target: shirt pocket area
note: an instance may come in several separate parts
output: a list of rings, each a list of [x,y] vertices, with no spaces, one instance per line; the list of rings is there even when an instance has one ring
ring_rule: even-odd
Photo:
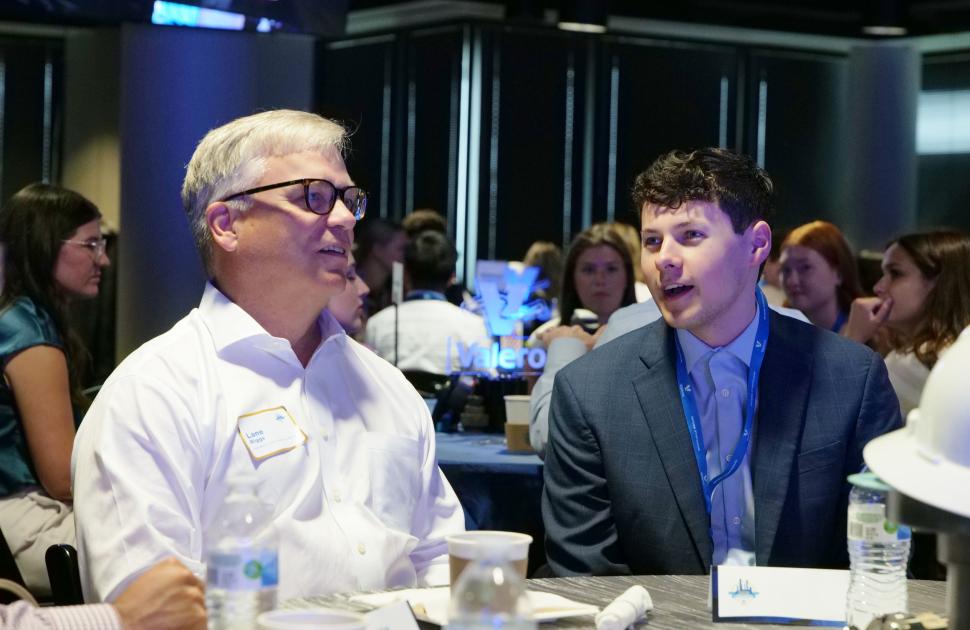
[[[421,446],[419,441],[400,435],[377,433],[366,433],[361,436],[362,456],[367,458],[366,469],[368,473],[368,481],[363,502],[381,521],[391,528],[410,533],[415,508],[420,494]]]

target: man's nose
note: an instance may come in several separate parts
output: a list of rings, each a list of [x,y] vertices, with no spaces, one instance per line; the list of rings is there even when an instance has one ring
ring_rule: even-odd
[[[342,199],[338,199],[335,203],[333,210],[328,214],[328,225],[335,227],[339,227],[346,230],[353,230],[356,220],[353,213],[344,203]]]

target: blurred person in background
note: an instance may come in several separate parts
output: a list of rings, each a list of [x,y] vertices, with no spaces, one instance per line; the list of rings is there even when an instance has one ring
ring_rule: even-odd
[[[542,300],[549,306],[549,318],[558,317],[559,313],[559,297],[561,290],[562,273],[564,260],[561,248],[557,245],[549,241],[536,241],[528,249],[522,262],[524,267],[537,267],[539,272],[536,278],[536,283],[546,283],[545,287],[533,290],[527,301],[538,299]],[[544,322],[535,319],[526,326],[523,334],[527,337]]]
[[[5,245],[4,289],[0,299],[0,350],[4,377],[0,389],[0,526],[29,589],[43,597],[50,593],[44,554],[50,545],[75,542],[70,471],[71,454],[76,428],[87,403],[80,380],[90,358],[68,320],[68,305],[72,300],[97,297],[102,268],[109,264],[100,224],[101,214],[96,206],[78,193],[56,186],[34,183],[17,192],[0,211],[0,239]]]
[[[590,348],[595,341],[593,334],[619,308],[636,302],[633,263],[628,249],[622,237],[612,224],[601,223],[592,225],[574,238],[569,247],[564,266],[561,294],[559,304],[560,316],[549,320],[532,334],[528,344],[548,346],[559,337],[568,336],[580,339]]]
[[[401,223],[401,225],[408,239],[413,239],[419,234],[425,231],[434,231],[442,234],[447,235],[447,221],[441,214],[432,209],[426,208],[417,209],[405,216]]]
[[[836,225],[823,221],[814,221],[792,230],[782,243],[780,255],[782,284],[787,298],[787,305],[803,312],[813,324],[837,333],[841,332],[847,321],[851,302],[862,295],[856,263],[848,243]]]
[[[641,239],[640,234],[635,227],[625,223],[619,222],[609,224],[623,240],[629,250],[634,272],[635,284],[636,302],[642,302],[651,299],[650,293],[645,281],[645,276],[639,263],[641,247]]]
[[[369,317],[366,328],[366,343],[380,356],[403,370],[414,370],[441,375],[445,375],[469,369],[460,362],[463,351],[475,356],[474,345],[484,349],[490,348],[492,341],[483,318],[446,301],[444,291],[454,278],[457,255],[454,247],[444,234],[434,231],[424,231],[416,236],[406,247],[404,265],[405,283],[410,288],[402,304],[392,305]]]
[[[957,231],[934,231],[905,235],[891,242],[884,252],[882,264],[883,275],[874,286],[875,297],[858,298],[853,302],[844,335],[862,343],[869,342],[885,329],[890,350],[885,359],[891,381],[898,397],[904,415],[917,406],[930,370],[964,329],[970,325],[970,234]]]
[[[784,305],[787,300],[782,286],[780,256],[781,252],[781,246],[788,233],[780,230],[772,233],[772,246],[763,268],[759,285],[767,300],[770,305],[780,307]]]
[[[356,272],[356,262],[352,252],[349,257],[349,262],[346,275],[347,283],[343,292],[332,298],[327,307],[349,336],[356,338],[364,329],[366,322],[367,314],[365,308],[365,300],[369,293],[369,288]]]
[[[357,255],[357,273],[368,286],[370,291],[367,300],[367,313],[371,315],[391,304],[391,275],[393,262],[404,262],[404,250],[408,241],[407,235],[400,225],[377,217],[369,217],[357,227],[355,235],[358,244]]]

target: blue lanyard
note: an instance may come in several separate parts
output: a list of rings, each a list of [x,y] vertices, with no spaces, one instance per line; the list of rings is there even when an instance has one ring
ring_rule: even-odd
[[[443,293],[434,291],[420,291],[416,290],[408,293],[404,300],[405,301],[428,300],[433,300],[446,301],[447,299]]]
[[[714,479],[709,478],[701,423],[693,388],[679,341],[676,341],[677,360],[676,369],[680,396],[686,419],[702,484],[706,508],[709,516],[714,492],[719,484],[738,470],[747,452],[750,442],[758,394],[758,380],[767,344],[769,329],[769,311],[766,299],[760,288],[756,288],[758,326],[748,371],[747,388],[747,402],[743,430],[725,469]]]
[[[847,313],[840,311],[831,329],[832,332],[839,333],[842,327],[845,323],[847,319]]]

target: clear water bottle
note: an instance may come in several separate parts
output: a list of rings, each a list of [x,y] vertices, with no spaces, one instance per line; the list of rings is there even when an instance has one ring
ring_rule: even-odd
[[[207,547],[206,559],[207,569],[206,602],[209,630],[229,630],[255,628],[255,620],[259,613],[275,608],[278,582],[278,544],[272,526],[272,508],[258,499],[256,492],[257,479],[251,475],[230,480],[228,497],[220,512],[214,531],[207,532],[206,540],[211,542]]]
[[[908,526],[893,523],[886,516],[886,500],[889,488],[870,471],[849,476],[849,480],[853,485],[849,498],[847,535],[850,560],[850,582],[847,597],[847,625],[851,628],[866,629],[872,619],[878,616],[907,610],[907,565],[912,534]]]
[[[525,581],[508,560],[508,546],[503,544],[476,543],[476,557],[462,572],[452,588],[447,630],[537,630],[531,603],[527,595]]]

